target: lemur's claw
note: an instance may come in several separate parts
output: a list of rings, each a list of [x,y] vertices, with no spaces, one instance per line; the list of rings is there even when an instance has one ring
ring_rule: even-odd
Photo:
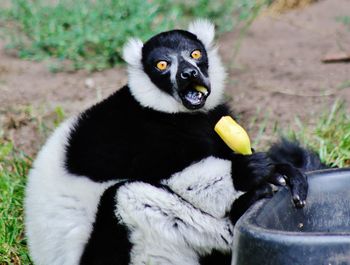
[[[292,195],[292,200],[296,208],[303,208],[306,204],[306,200],[308,192],[308,187],[307,176],[301,171],[295,167],[289,164],[277,164],[275,165],[276,169],[276,173],[285,176],[284,181],[285,179],[286,183],[290,190]]]
[[[305,207],[306,203],[306,200],[301,200],[299,196],[300,195],[294,195],[293,198],[293,202],[296,208],[301,208]]]

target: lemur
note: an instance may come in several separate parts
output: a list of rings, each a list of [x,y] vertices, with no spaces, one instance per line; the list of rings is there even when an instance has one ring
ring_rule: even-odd
[[[123,56],[128,65],[128,84],[101,102],[62,123],[55,131],[39,153],[30,171],[26,190],[25,207],[25,223],[31,257],[36,265],[142,265],[177,265],[230,264],[230,255],[234,223],[251,204],[262,197],[271,196],[272,191],[270,183],[286,183],[290,188],[295,206],[302,207],[305,203],[308,187],[304,170],[319,166],[319,160],[309,152],[289,143],[276,144],[269,152],[255,152],[251,155],[239,155],[230,150],[213,130],[215,124],[223,115],[233,115],[223,98],[225,71],[214,43],[214,25],[205,20],[199,20],[190,24],[188,31],[182,30],[173,30],[156,35],[144,43],[137,39],[131,39],[124,47]],[[206,89],[199,91],[194,88],[199,85]],[[298,165],[292,163],[296,154]]]

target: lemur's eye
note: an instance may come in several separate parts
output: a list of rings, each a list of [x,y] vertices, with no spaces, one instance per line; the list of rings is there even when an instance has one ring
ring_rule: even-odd
[[[168,65],[169,64],[165,61],[158,61],[156,65],[157,68],[162,71],[166,69]]]
[[[191,57],[194,59],[200,59],[202,55],[200,51],[199,50],[195,50],[191,53]]]

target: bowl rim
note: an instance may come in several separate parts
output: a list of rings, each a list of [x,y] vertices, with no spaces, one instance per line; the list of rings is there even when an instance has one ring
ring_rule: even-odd
[[[323,240],[328,243],[337,243],[341,242],[346,243],[350,243],[350,232],[318,232],[296,231],[287,231],[275,229],[270,229],[259,226],[254,222],[252,221],[254,217],[256,217],[259,211],[270,199],[262,199],[249,208],[247,212],[240,218],[235,226],[235,231],[241,233],[248,233],[254,235],[254,237],[263,238],[271,240],[289,242],[289,243],[296,242],[300,242],[300,237],[303,237],[303,242],[313,242],[317,241],[321,244]],[[309,178],[320,178],[328,176],[334,173],[346,174],[350,174],[350,168],[332,168],[330,169],[326,169],[311,171],[306,173]],[[350,216],[349,219],[350,222]]]

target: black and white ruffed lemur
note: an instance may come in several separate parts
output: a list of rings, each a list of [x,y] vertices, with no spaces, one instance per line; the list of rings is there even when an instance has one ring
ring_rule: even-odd
[[[213,42],[214,36],[214,27],[209,21],[199,20],[192,23],[187,30],[174,30],[158,34],[143,44],[140,40],[132,39],[124,46],[123,56],[128,65],[128,84],[101,102],[63,123],[51,136],[38,155],[30,172],[26,191],[25,206],[26,229],[31,257],[36,265],[142,265],[177,265],[230,264],[230,254],[233,237],[233,226],[236,221],[253,202],[272,193],[270,183],[286,183],[290,188],[294,203],[298,207],[304,206],[308,185],[303,170],[317,168],[322,166],[317,157],[295,144],[284,142],[275,145],[267,152],[256,152],[251,155],[239,155],[230,150],[213,130],[215,124],[223,115],[231,115],[229,108],[223,101],[223,92],[225,72]],[[195,90],[195,86],[205,87],[200,91]]]

